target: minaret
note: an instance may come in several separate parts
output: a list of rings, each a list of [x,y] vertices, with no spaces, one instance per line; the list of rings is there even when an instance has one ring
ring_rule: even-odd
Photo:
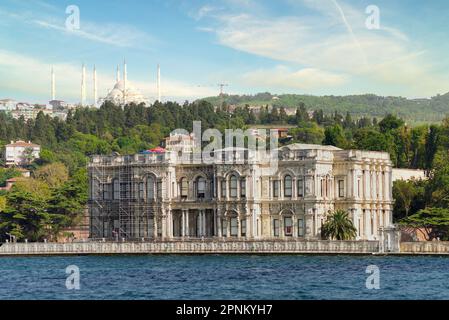
[[[84,64],[83,63],[82,69],[82,73],[81,90],[81,106],[84,106],[86,101],[86,69]]]
[[[51,73],[51,96],[53,101],[56,100],[56,91],[55,76],[54,69],[52,66]]]
[[[124,89],[123,96],[124,104],[126,104],[127,100],[127,68],[126,59],[124,59],[124,76],[123,74],[124,80]]]
[[[120,69],[119,65],[117,65],[116,76],[116,81],[117,83],[120,82]]]
[[[97,76],[96,67],[94,64],[93,75],[93,96],[94,102],[93,104],[96,109],[97,107],[97,99],[98,101],[97,94]]]
[[[160,66],[158,63],[157,74],[157,90],[158,98],[158,102],[161,102],[161,73]]]

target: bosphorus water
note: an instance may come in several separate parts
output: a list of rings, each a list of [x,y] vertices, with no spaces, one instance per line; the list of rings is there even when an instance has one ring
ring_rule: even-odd
[[[227,255],[184,256],[180,255],[150,256],[84,256],[62,257],[0,257],[0,300],[27,299],[118,299],[180,299],[184,300],[221,299],[264,299],[269,300],[286,299],[290,300],[321,299],[449,299],[449,259],[444,257],[417,256],[413,257],[348,256],[274,255],[267,256]],[[67,290],[66,285],[66,268],[72,265],[78,266],[80,273],[80,290]],[[371,265],[376,265],[380,271],[380,290],[370,290],[366,288],[366,279],[371,275],[366,273],[366,268]]]

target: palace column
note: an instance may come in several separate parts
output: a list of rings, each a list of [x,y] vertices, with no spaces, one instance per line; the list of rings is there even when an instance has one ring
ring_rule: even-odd
[[[216,216],[217,220],[216,221],[217,229],[217,233],[218,237],[222,238],[222,219],[221,212],[218,208]]]
[[[363,177],[364,179],[363,183],[364,197],[367,201],[368,200],[370,199],[370,190],[369,186],[370,182],[369,177],[369,167],[370,166],[366,165],[364,167]]]
[[[381,170],[380,175],[379,190],[380,197],[384,202],[385,198],[384,190],[385,178],[384,167],[382,166],[381,165],[380,170]]]
[[[153,237],[155,241],[158,237],[158,222],[157,215],[158,214],[154,213],[153,220]]]
[[[196,237],[201,237],[202,235],[202,210],[200,209],[198,209],[197,217],[196,222],[196,227],[195,234],[198,236]]]
[[[365,210],[365,216],[362,218],[364,218],[365,226],[365,232],[366,240],[370,240],[369,239],[371,235],[370,229],[371,227],[371,209],[367,210]]]
[[[353,169],[349,169],[347,175],[347,181],[346,179],[347,186],[346,197],[349,198],[354,197],[355,194],[354,189],[353,181],[354,171]]]
[[[166,210],[164,209],[162,209],[161,225],[162,233],[162,239],[165,239],[167,236],[167,223]]]
[[[181,217],[181,236],[184,237],[185,237],[185,210],[182,210]]]
[[[284,219],[283,215],[280,214],[279,217],[279,236],[280,238],[284,238],[285,236]]]
[[[217,209],[213,209],[213,232],[212,236],[214,237],[217,236]]]
[[[168,212],[167,218],[168,226],[168,235],[167,235],[169,239],[172,239],[174,235],[173,228],[173,215],[172,210],[169,209],[167,212]]]
[[[190,231],[189,227],[190,229],[189,222],[190,222],[189,219],[189,210],[188,208],[185,212],[186,218],[185,227],[186,225],[186,232],[185,236],[188,237],[190,237]]]
[[[207,233],[206,235],[206,222],[207,224],[206,217],[206,211],[204,208],[202,211],[202,220],[201,218],[202,224],[202,236],[206,237]]]
[[[241,223],[240,216],[238,213],[237,218],[237,237],[240,238],[241,238]]]
[[[374,232],[374,236],[378,239],[378,234],[379,223],[378,221],[379,211],[377,207],[375,211],[373,214],[373,224],[374,224],[373,228]]]

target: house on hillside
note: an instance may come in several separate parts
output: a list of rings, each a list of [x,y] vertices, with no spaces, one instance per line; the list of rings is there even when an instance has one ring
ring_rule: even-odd
[[[29,141],[27,142],[19,140],[15,142],[13,141],[9,144],[5,146],[6,149],[5,154],[6,166],[19,166],[26,165],[32,162],[40,157],[40,152],[41,148],[40,146]]]

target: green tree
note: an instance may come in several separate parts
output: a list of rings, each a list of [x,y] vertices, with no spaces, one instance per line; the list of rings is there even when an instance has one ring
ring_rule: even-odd
[[[418,191],[415,186],[415,181],[410,181],[398,180],[393,183],[393,197],[395,200],[395,209],[398,215],[403,211],[406,218],[408,216],[412,205],[413,200],[418,193]]]
[[[26,147],[22,153],[21,158],[22,163],[26,165],[30,165],[32,163],[35,158],[34,153],[34,149],[30,147]]]
[[[324,146],[325,145],[330,145],[335,146],[341,148],[345,148],[349,145],[345,137],[343,129],[340,124],[336,124],[336,125],[330,127],[326,127],[325,132],[325,137],[323,141]]]
[[[34,177],[45,182],[50,188],[56,188],[60,186],[66,182],[69,178],[69,173],[67,168],[64,164],[60,163],[52,163],[54,164],[49,164],[42,167],[38,169],[34,172]]]
[[[6,197],[4,196],[0,196],[0,215],[6,208]]]
[[[308,123],[303,123],[299,126],[290,130],[290,133],[293,137],[293,141],[296,142],[310,144],[319,144],[323,141],[324,137],[324,130],[320,127],[314,122],[306,122]]]
[[[383,120],[379,122],[379,127],[381,131],[382,132],[386,132],[394,130],[399,128],[403,126],[404,125],[404,121],[401,119],[391,114],[388,114]]]
[[[437,238],[444,240],[449,240],[449,209],[445,208],[428,208],[419,211],[415,214],[408,217],[400,221],[400,225],[412,228],[421,233],[422,233],[427,240],[431,240]]]
[[[14,186],[11,192],[6,195],[7,205],[0,215],[0,236],[5,240],[7,232],[13,235],[19,240],[25,239],[26,238],[32,241],[40,241],[51,233],[50,232],[49,227],[51,223],[51,216],[46,209],[46,199],[41,196],[40,194],[34,193],[20,187]]]
[[[354,144],[357,149],[371,151],[385,151],[389,150],[390,146],[390,142],[386,136],[380,132],[372,128],[363,128],[355,131],[354,138]]]
[[[328,216],[326,221],[322,227],[322,236],[324,239],[345,240],[351,240],[355,238],[357,234],[356,233],[357,231],[353,224],[352,220],[349,217],[347,212],[342,210],[337,210]]]
[[[75,225],[80,222],[81,219],[86,208],[87,200],[87,180],[82,175],[86,174],[85,170],[84,172],[79,172],[73,179],[66,182],[59,188],[53,189],[51,198],[48,203],[48,211],[52,217],[52,232],[55,237],[59,234],[61,229]]]
[[[429,129],[428,133],[426,137],[425,148],[424,167],[427,171],[431,170],[434,158],[437,151],[438,145],[438,137],[439,129],[436,125],[431,125]]]

